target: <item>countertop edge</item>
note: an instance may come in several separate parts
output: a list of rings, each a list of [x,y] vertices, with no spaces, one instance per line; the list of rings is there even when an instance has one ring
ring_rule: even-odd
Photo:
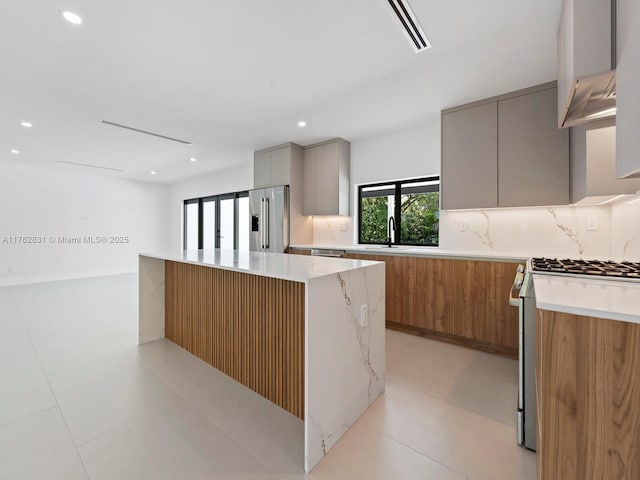
[[[138,252],[138,257],[143,257],[166,261],[171,261],[199,266],[237,272],[269,278],[281,279],[305,284],[315,279],[351,271],[355,271],[361,269],[384,263],[372,260],[359,260],[366,263],[355,267],[340,269],[333,272],[309,275],[304,277],[295,275],[290,275],[283,273],[276,273],[222,265],[182,258],[160,253]]]
[[[560,304],[540,302],[536,301],[536,308],[541,310],[552,311],[580,316],[584,316],[608,320],[620,321],[622,322],[640,324],[640,315],[634,315],[616,312],[606,311],[595,309],[576,307]]]
[[[612,280],[576,278],[533,273],[533,280],[537,309],[569,314],[631,323],[640,324],[640,296],[635,293],[640,290],[640,283],[634,282],[623,282]]]
[[[340,245],[336,246],[322,245],[291,245],[288,250],[309,250],[313,249],[330,250],[342,250],[349,253],[372,255],[385,255],[434,258],[462,260],[490,261],[510,263],[524,263],[530,256],[523,256],[507,254],[496,254],[476,252],[434,251],[423,251],[411,249],[393,249],[385,250],[384,247],[378,248],[368,248],[352,246],[351,247]]]

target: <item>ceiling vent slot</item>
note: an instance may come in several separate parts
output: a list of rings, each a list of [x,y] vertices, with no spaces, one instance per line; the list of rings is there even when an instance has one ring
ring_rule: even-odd
[[[106,170],[121,172],[124,172],[124,170],[115,168],[100,166],[96,165],[86,164],[67,161],[59,160],[55,162],[70,165],[91,168]]]
[[[160,134],[148,131],[125,125],[105,120],[101,120],[101,123],[112,126],[152,136],[179,143],[187,145],[192,145],[192,142],[175,138]]]
[[[404,33],[416,53],[429,49],[432,46],[425,34],[420,24],[408,3],[404,0],[387,0],[388,4],[401,25]]]

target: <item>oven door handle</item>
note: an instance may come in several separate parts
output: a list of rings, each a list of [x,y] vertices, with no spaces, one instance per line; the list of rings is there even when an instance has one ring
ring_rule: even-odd
[[[511,288],[509,298],[509,305],[516,307],[520,306],[519,287],[518,289],[514,284]]]

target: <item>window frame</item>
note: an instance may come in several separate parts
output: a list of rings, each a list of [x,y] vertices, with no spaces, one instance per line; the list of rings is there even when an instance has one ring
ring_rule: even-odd
[[[214,228],[215,232],[215,248],[220,248],[220,201],[226,199],[234,199],[234,239],[233,246],[234,250],[238,249],[238,240],[240,228],[239,223],[239,199],[245,197],[249,197],[249,191],[241,191],[239,192],[234,192],[188,199],[183,201],[183,218],[182,249],[185,250],[187,243],[187,205],[192,204],[198,204],[198,249],[202,251],[204,244],[204,203],[207,202],[215,201],[215,224]]]
[[[408,179],[372,183],[358,185],[357,197],[358,201],[358,244],[367,245],[380,245],[387,246],[388,242],[365,242],[362,238],[362,196],[364,188],[389,186],[394,188],[394,211],[393,215],[396,227],[393,234],[391,245],[406,246],[431,247],[439,247],[439,241],[437,244],[411,243],[405,243],[401,242],[401,226],[402,220],[401,215],[402,202],[401,204],[402,192],[402,185],[413,183],[431,182],[438,181],[438,193],[440,193],[440,175],[432,175],[432,176]],[[440,205],[437,210],[440,211]]]

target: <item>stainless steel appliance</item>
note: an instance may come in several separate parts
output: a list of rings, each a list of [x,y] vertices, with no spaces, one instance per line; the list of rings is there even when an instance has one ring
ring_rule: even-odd
[[[534,288],[531,274],[523,265],[519,265],[516,274],[512,288],[509,303],[514,306],[519,307],[519,387],[517,417],[517,438],[518,444],[534,451],[536,450],[536,403],[535,380],[535,316],[536,312]]]
[[[284,253],[289,246],[289,186],[280,186],[249,191],[250,227],[250,250],[278,253]]]
[[[327,257],[340,258],[344,257],[346,251],[342,250],[328,249],[311,249],[311,256],[323,256]]]
[[[528,269],[537,274],[547,274],[557,276],[576,276],[592,278],[597,277],[601,277],[604,279],[622,281],[640,281],[640,262],[622,261],[624,262],[593,260],[567,259],[541,258],[533,258],[529,260]]]
[[[594,279],[605,281],[619,281],[640,282],[640,262],[569,259],[543,258],[530,258],[525,269],[523,265],[518,266],[509,302],[513,305],[519,307],[519,385],[518,408],[518,443],[523,446],[532,450],[536,450],[536,427],[535,362],[535,326],[536,304],[533,280],[533,274],[540,275],[567,276]]]

